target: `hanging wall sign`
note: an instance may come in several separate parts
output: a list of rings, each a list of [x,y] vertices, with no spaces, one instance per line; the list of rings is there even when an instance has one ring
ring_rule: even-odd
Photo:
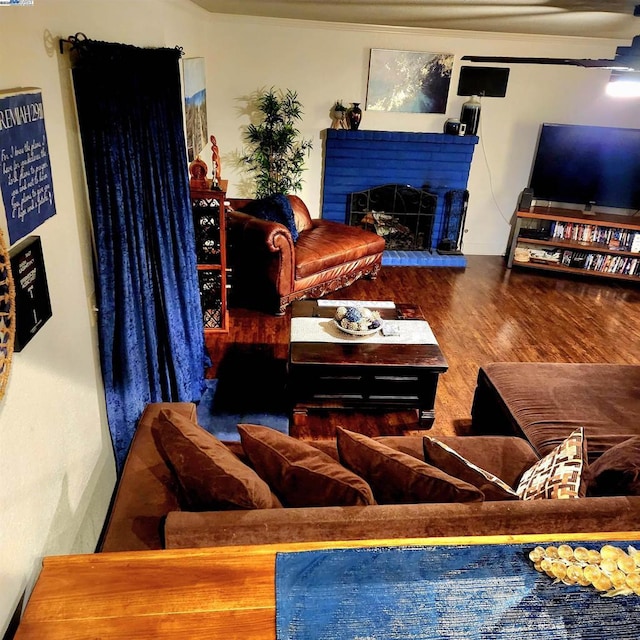
[[[10,253],[10,260],[15,292],[15,322],[16,326],[14,348],[15,353],[21,351],[34,336],[52,316],[52,312],[41,242],[39,236],[32,236],[13,248]]]
[[[31,232],[46,220],[55,214],[55,205],[41,91],[35,89],[26,89],[21,91],[0,93],[0,185],[11,245]]]

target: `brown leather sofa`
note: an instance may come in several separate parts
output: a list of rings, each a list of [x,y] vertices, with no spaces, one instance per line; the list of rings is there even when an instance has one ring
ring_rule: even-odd
[[[115,495],[99,548],[102,552],[150,549],[337,540],[410,538],[512,534],[576,533],[637,530],[640,519],[640,497],[590,497],[571,500],[493,501],[463,503],[395,504],[337,507],[316,507],[197,512],[181,511],[177,484],[156,440],[157,432],[155,426],[161,409],[168,408],[195,419],[195,406],[188,403],[157,403],[148,405],[138,425]],[[509,436],[465,436],[440,439],[468,459],[512,485],[539,458],[525,439]],[[390,436],[381,439],[399,450],[419,457],[423,439],[418,436]],[[335,441],[315,445],[333,457],[337,456]],[[228,443],[234,452],[242,455],[241,443]]]
[[[228,265],[232,270],[231,304],[265,310],[281,315],[292,301],[303,298],[317,298],[348,285],[364,276],[375,278],[380,268],[385,244],[384,239],[373,232],[331,221],[312,218],[304,202],[297,196],[291,195],[287,197],[291,204],[298,236],[295,243],[286,225],[255,217],[241,211],[251,200],[230,198],[227,216]]]

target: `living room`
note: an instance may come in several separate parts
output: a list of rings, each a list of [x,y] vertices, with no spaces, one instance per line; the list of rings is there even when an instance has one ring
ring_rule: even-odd
[[[630,16],[630,37],[625,41],[599,37],[594,27],[587,37],[574,37],[364,26],[213,14],[186,0],[108,2],[104,0],[37,0],[32,7],[1,7],[0,67],[4,90],[36,86],[42,91],[57,213],[36,231],[42,240],[53,315],[24,351],[13,355],[10,379],[0,405],[0,452],[3,468],[1,495],[2,594],[0,598],[0,630],[5,629],[24,592],[29,592],[39,572],[43,556],[94,551],[117,479],[106,416],[97,345],[89,217],[68,57],[59,53],[57,39],[81,32],[94,39],[146,46],[183,47],[185,56],[205,58],[210,132],[216,135],[231,196],[247,195],[246,177],[232,162],[241,149],[247,97],[259,88],[273,86],[297,90],[305,110],[300,132],[314,141],[300,195],[314,213],[321,203],[323,155],[322,132],[330,126],[329,111],[336,100],[364,102],[367,83],[368,56],[371,48],[444,52],[456,55],[446,114],[399,114],[365,111],[361,127],[369,130],[441,132],[446,118],[458,116],[464,99],[455,92],[462,55],[513,55],[608,58],[637,31]],[[474,154],[469,181],[470,198],[464,248],[467,255],[501,256],[505,252],[512,214],[528,177],[541,122],[560,122],[640,127],[637,100],[615,100],[604,93],[610,71],[558,66],[511,65],[507,97],[483,99],[480,139]]]

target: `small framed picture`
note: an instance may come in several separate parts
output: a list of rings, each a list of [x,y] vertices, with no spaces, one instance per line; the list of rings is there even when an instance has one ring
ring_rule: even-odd
[[[32,236],[12,250],[10,259],[15,291],[15,314],[16,326],[14,350],[19,353],[51,317],[52,313],[41,242],[39,236]]]

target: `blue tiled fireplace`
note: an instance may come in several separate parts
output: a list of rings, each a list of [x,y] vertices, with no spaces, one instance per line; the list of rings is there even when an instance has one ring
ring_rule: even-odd
[[[381,185],[395,183],[419,187],[428,186],[429,191],[438,196],[433,235],[433,243],[437,242],[444,215],[444,194],[451,189],[466,189],[475,145],[479,142],[477,136],[453,136],[449,134],[327,129],[325,139],[322,218],[345,223],[347,214],[349,194]],[[383,265],[453,266],[458,267],[467,266],[464,255],[440,255],[433,251],[386,251],[383,258]]]

